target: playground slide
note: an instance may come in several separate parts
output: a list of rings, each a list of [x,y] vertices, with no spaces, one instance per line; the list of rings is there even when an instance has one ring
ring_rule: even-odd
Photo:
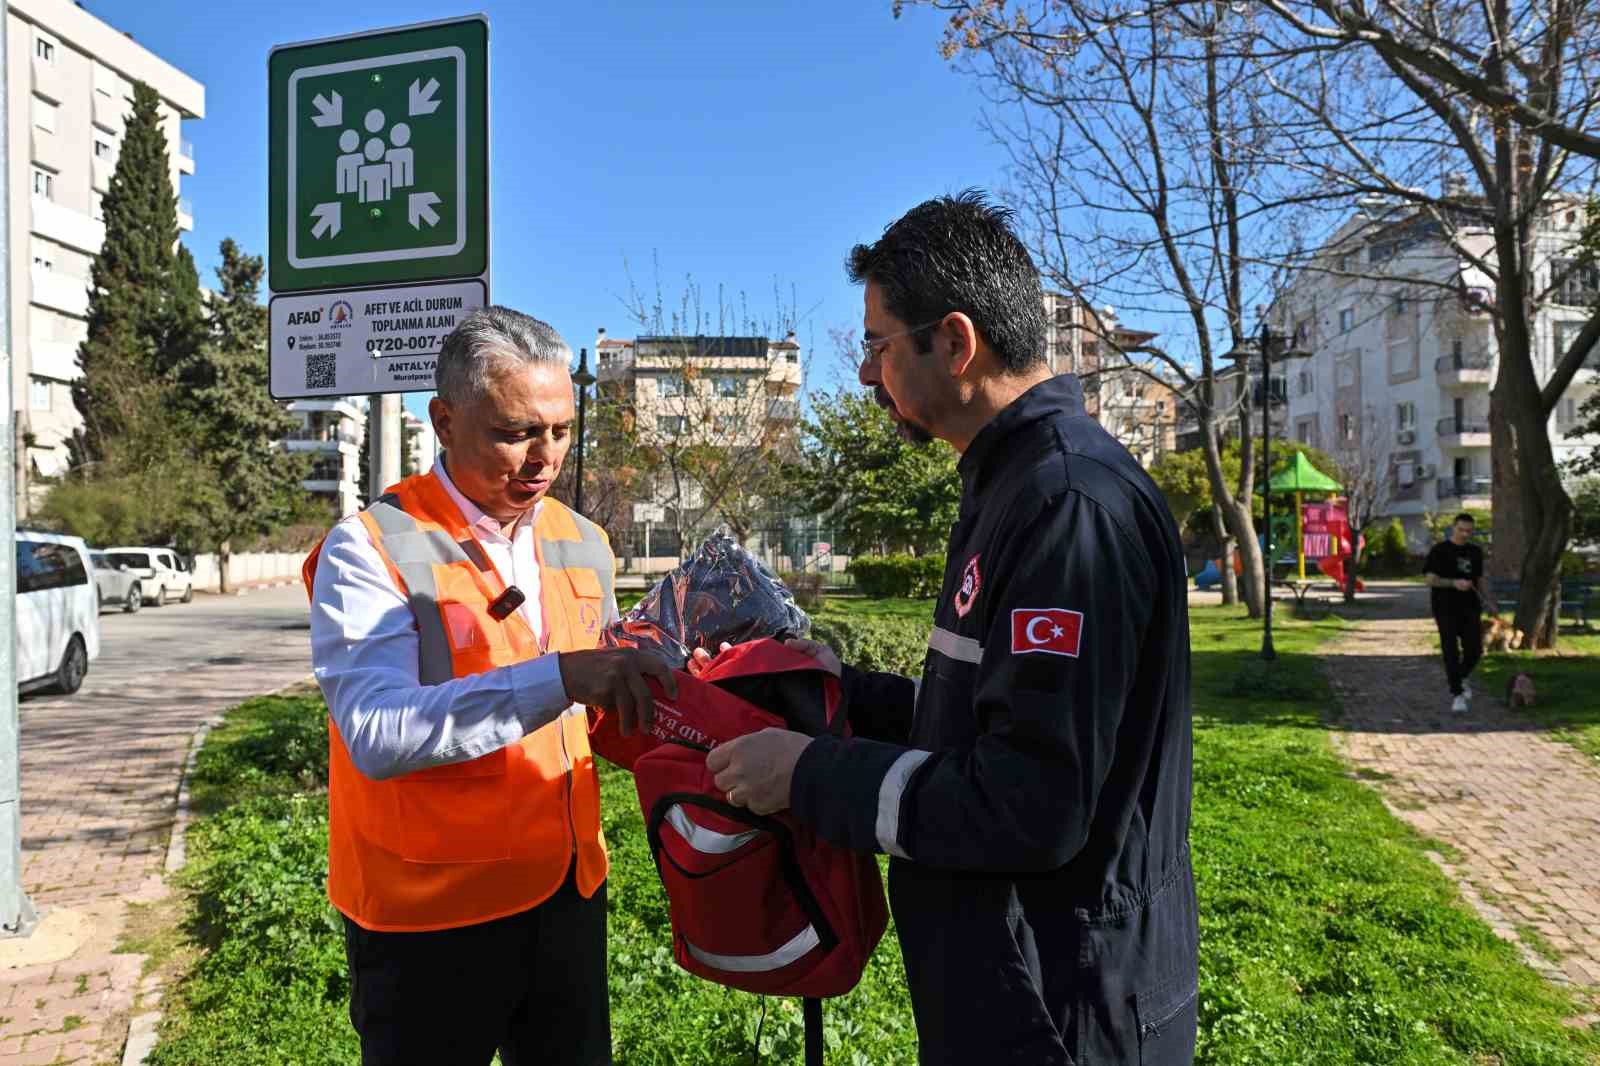
[[[1345,583],[1345,574],[1344,557],[1330,556],[1316,560],[1317,567],[1325,575],[1332,579],[1342,588]],[[1357,591],[1365,591],[1365,584],[1358,577],[1357,582]]]

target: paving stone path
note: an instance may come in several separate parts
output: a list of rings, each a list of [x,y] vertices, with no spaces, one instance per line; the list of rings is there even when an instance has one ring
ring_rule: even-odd
[[[284,687],[309,675],[308,633],[260,618],[237,639],[239,653],[177,667],[161,666],[185,657],[170,645],[153,644],[142,655],[152,665],[123,675],[137,684],[108,685],[114,671],[91,669],[90,681],[77,696],[26,700],[21,707],[22,847],[24,886],[41,915],[39,930],[28,941],[0,941],[0,1066],[52,1063],[91,1066],[121,1062],[131,1015],[152,1009],[162,993],[156,975],[143,974],[143,956],[115,951],[126,924],[128,904],[156,901],[168,892],[162,875],[175,814],[177,792],[191,737],[203,722],[251,696]],[[202,632],[207,625],[240,625],[251,616],[242,605],[231,616],[205,610],[199,598],[184,619]],[[52,955],[52,940],[63,948]]]
[[[1327,669],[1345,710],[1335,740],[1353,766],[1367,770],[1392,812],[1426,836],[1450,846],[1434,858],[1501,937],[1521,945],[1526,961],[1554,981],[1574,987],[1597,1012],[1584,1021],[1600,1020],[1600,770],[1571,747],[1546,737],[1535,724],[1510,713],[1496,696],[1478,690],[1468,714],[1452,714],[1441,661],[1432,647],[1432,621],[1410,616],[1367,621],[1328,648]]]

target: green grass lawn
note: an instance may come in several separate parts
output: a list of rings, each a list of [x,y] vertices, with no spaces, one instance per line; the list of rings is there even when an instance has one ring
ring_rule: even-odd
[[[1561,633],[1555,651],[1491,653],[1485,657],[1475,672],[1474,684],[1503,699],[1509,681],[1519,672],[1525,672],[1533,679],[1537,693],[1537,705],[1519,712],[1551,728],[1553,736],[1569,743],[1596,760],[1600,760],[1600,634]]]
[[[1312,653],[1340,624],[1283,621],[1278,629],[1279,662],[1268,672],[1256,665],[1258,627],[1230,608],[1193,610],[1197,722],[1193,844],[1201,903],[1202,951],[1200,1062],[1211,1064],[1433,1064],[1555,1066],[1597,1061],[1600,1036],[1561,1024],[1575,1009],[1568,994],[1545,984],[1462,905],[1415,838],[1334,756],[1321,720],[1331,697]],[[194,903],[186,934],[204,951],[192,973],[172,992],[154,1064],[331,1064],[357,1061],[355,1041],[344,1015],[348,992],[337,920],[323,898],[326,829],[324,721],[317,698],[277,698],[249,701],[210,736],[193,784],[199,810],[184,881]],[[623,1066],[749,1063],[763,1001],[690,978],[672,964],[665,904],[648,855],[638,806],[628,776],[610,769],[602,776],[605,832],[612,848],[610,970],[616,1059]],[[871,1066],[914,1062],[914,1035],[891,930],[858,989],[826,1007],[830,1065]],[[762,1062],[798,1062],[801,1027],[796,1003],[767,999]],[[912,619],[931,616],[932,601],[874,605],[835,597],[823,612]]]

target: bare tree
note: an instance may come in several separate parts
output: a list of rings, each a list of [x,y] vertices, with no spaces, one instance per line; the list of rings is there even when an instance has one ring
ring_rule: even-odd
[[[1386,433],[1381,432],[1380,416],[1370,405],[1362,414],[1362,432],[1340,437],[1332,455],[1335,465],[1334,476],[1342,485],[1346,500],[1346,512],[1351,534],[1346,557],[1344,599],[1349,603],[1355,598],[1361,554],[1359,548],[1362,531],[1386,511],[1394,495],[1396,479],[1393,451]]]
[[[1230,7],[1223,3],[1132,9],[1085,0],[1050,0],[1020,5],[994,0],[920,0],[947,15],[943,49],[979,78],[996,107],[987,126],[1012,157],[1010,198],[1032,225],[1036,255],[1051,284],[1082,299],[1110,300],[1147,323],[1166,322],[1166,343],[1120,344],[1108,329],[1097,338],[1130,367],[1175,380],[1197,422],[1214,504],[1242,557],[1245,599],[1252,616],[1263,611],[1268,576],[1250,512],[1256,470],[1249,414],[1252,389],[1228,390],[1221,381],[1227,354],[1250,346],[1257,333],[1248,308],[1269,304],[1284,275],[1279,267],[1298,241],[1293,212],[1302,195],[1262,165],[1275,124],[1260,112],[1273,101],[1255,86],[1256,60],[1229,47]],[[1243,461],[1236,480],[1226,477],[1220,455],[1225,434],[1237,424]]]
[[[1573,508],[1555,465],[1547,423],[1600,336],[1588,240],[1600,142],[1591,131],[1600,97],[1595,74],[1600,42],[1600,5],[1593,0],[1263,0],[1262,9],[1276,17],[1254,20],[1258,55],[1289,56],[1294,82],[1263,69],[1262,86],[1301,110],[1283,165],[1354,195],[1380,195],[1389,200],[1361,240],[1430,237],[1442,241],[1456,263],[1448,278],[1464,297],[1481,285],[1482,297],[1473,304],[1491,317],[1499,362],[1488,405],[1496,536],[1490,571],[1521,582],[1516,624],[1537,647],[1555,642],[1558,568],[1572,527]],[[1564,304],[1584,307],[1572,331],[1545,340],[1538,332],[1541,311]]]
[[[663,299],[658,270],[651,295],[646,297],[632,281],[623,305],[640,334],[633,343],[630,371],[611,388],[606,399],[621,413],[616,429],[629,435],[629,450],[641,474],[633,488],[640,501],[662,504],[680,544],[715,523],[726,524],[737,539],[747,539],[776,504],[779,473],[792,456],[807,361],[795,331],[803,315],[791,290],[787,299],[775,282],[772,313],[762,320],[753,316],[743,293],[732,308],[719,287],[715,312],[705,305],[702,289],[689,277],[676,306],[669,308]]]

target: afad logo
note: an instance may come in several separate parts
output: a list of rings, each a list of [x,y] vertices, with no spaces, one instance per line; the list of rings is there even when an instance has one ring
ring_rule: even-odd
[[[328,312],[329,326],[334,329],[349,328],[353,323],[353,308],[346,300],[338,300],[329,307]]]

